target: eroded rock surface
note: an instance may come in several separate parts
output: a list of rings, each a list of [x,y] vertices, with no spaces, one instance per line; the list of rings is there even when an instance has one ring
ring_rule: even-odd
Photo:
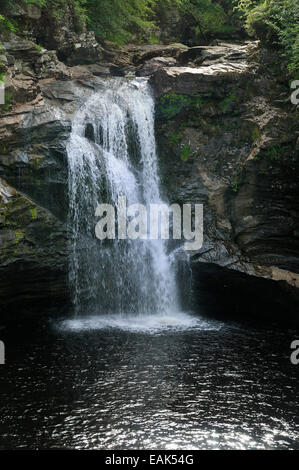
[[[70,133],[72,116],[93,92],[101,88],[101,79],[114,75],[131,77],[135,75],[150,77],[157,101],[157,135],[163,184],[170,202],[204,203],[204,247],[193,255],[194,280],[200,282],[202,266],[220,265],[223,283],[227,272],[240,271],[252,275],[280,281],[291,290],[299,285],[298,255],[299,251],[298,188],[298,121],[295,110],[289,103],[289,89],[274,76],[271,69],[274,58],[255,43],[236,44],[218,43],[214,46],[188,48],[182,45],[126,46],[120,49],[109,43],[89,55],[84,49],[87,45],[82,38],[67,65],[59,60],[55,51],[37,47],[33,41],[14,38],[5,41],[2,66],[6,76],[7,104],[0,110],[0,140],[1,214],[0,239],[2,246],[0,265],[1,289],[0,302],[3,309],[23,307],[29,311],[40,302],[66,303],[68,299],[66,277],[67,265],[66,221],[68,203],[67,188],[68,171],[65,145]],[[59,48],[63,48],[64,38],[59,37]],[[16,291],[13,302],[12,288]],[[78,35],[70,42],[77,41]]]
[[[288,282],[292,286],[297,286],[299,278],[299,247],[298,228],[299,224],[298,189],[298,121],[295,108],[290,105],[287,86],[278,83],[272,72],[271,59],[269,68],[264,67],[265,50],[256,49],[256,44],[242,47],[221,46],[193,48],[183,53],[188,59],[200,57],[200,66],[159,68],[151,79],[157,99],[157,130],[161,166],[168,197],[172,202],[204,204],[204,247],[193,256],[194,271],[200,270],[201,263],[216,263],[221,266],[255,275]]]
[[[67,260],[65,255],[67,243],[66,227],[61,223],[50,213],[8,185],[0,178],[0,292],[1,320],[8,319],[10,314],[17,309],[33,312],[37,312],[46,307],[60,307],[68,301],[67,288]]]

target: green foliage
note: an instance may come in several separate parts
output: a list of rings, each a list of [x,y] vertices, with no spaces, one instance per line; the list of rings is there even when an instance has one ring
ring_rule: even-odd
[[[289,160],[293,160],[294,158],[293,159],[294,150],[293,150],[291,145],[286,145],[278,144],[267,149],[266,153],[266,157],[268,158],[272,161],[277,161],[281,159]]]
[[[292,162],[296,161],[296,152],[292,145],[290,144],[276,144],[278,145],[274,145],[263,151],[254,157],[255,162],[256,161],[260,161],[263,157],[269,160],[274,163],[275,162]]]
[[[5,104],[1,105],[2,106],[2,110],[6,111],[10,109],[12,105],[11,102],[12,98],[12,94],[8,92],[5,92]]]
[[[151,34],[148,41],[149,44],[158,44],[160,43],[160,39],[154,34]]]
[[[63,19],[65,14],[71,13],[75,23],[75,28],[82,29],[82,25],[87,24],[88,28],[94,31],[96,36],[100,40],[108,40],[119,44],[123,44],[130,41],[141,42],[147,42],[151,44],[159,44],[159,37],[154,33],[159,29],[172,24],[174,18],[181,18],[183,23],[189,24],[191,29],[199,38],[205,40],[207,34],[219,31],[229,31],[230,25],[225,24],[228,18],[223,7],[227,10],[231,7],[231,0],[22,0],[26,5],[36,5],[44,9],[54,18]],[[16,31],[17,25],[12,19],[2,15],[0,19],[0,28],[5,30]],[[1,0],[5,5],[5,13],[13,8],[14,0]]]
[[[169,142],[171,146],[175,146],[180,144],[183,138],[183,135],[180,133],[177,133],[173,134],[170,138]]]
[[[235,95],[232,93],[231,92],[228,96],[219,103],[219,106],[222,112],[225,114],[227,113],[230,107],[236,100],[236,95]]]
[[[195,30],[198,37],[205,37],[206,33],[211,33],[218,32],[221,27],[223,26],[227,19],[225,12],[221,5],[210,0],[183,0],[183,11],[188,14],[194,19],[196,23]]]
[[[29,209],[33,220],[35,220],[37,217],[37,210],[36,206],[34,207],[33,207]]]
[[[111,41],[121,44],[127,42],[133,38],[140,41],[145,40],[151,44],[159,43],[159,40],[154,31],[161,25],[171,22],[173,14],[177,14],[183,17],[187,16],[191,21],[197,36],[202,37],[211,32],[216,32],[222,28],[227,19],[224,9],[220,4],[211,0],[71,0],[77,7],[81,9],[81,15],[86,15],[88,27],[95,32],[97,38]],[[42,2],[45,0],[27,0],[30,2]],[[62,2],[66,0],[54,0]]]
[[[161,99],[161,110],[163,117],[167,119],[171,119],[174,117],[190,105],[190,97],[185,95],[179,95],[172,93],[171,93],[164,95]]]
[[[30,5],[36,5],[40,7],[44,7],[46,5],[47,1],[48,0],[23,0],[24,3]]]
[[[16,24],[15,21],[8,18],[1,14],[0,15],[0,32],[10,31],[11,32],[15,33],[18,29]]]
[[[180,159],[185,162],[188,160],[191,154],[191,150],[189,146],[188,145],[184,145],[182,149],[181,150],[180,155]]]
[[[274,146],[268,149],[267,148],[266,154],[267,158],[268,158],[273,161],[278,160],[281,154],[282,150],[282,149],[281,145],[276,145],[278,146]]]
[[[237,9],[246,20],[246,28],[249,33],[255,35],[264,42],[270,45],[278,47],[282,52],[282,56],[286,58],[288,62],[288,70],[290,74],[294,76],[299,73],[299,9],[298,0],[235,0]]]
[[[239,189],[238,183],[233,183],[231,186],[231,190],[235,193],[237,193]]]
[[[245,19],[249,13],[259,4],[260,4],[262,0],[234,0],[235,7],[234,8],[240,13],[241,17],[242,15]]]
[[[86,9],[85,7],[89,0],[41,0],[41,1],[45,2],[45,7],[50,13],[52,17],[57,19],[62,20],[66,14],[68,15],[71,13],[73,20],[74,27],[76,32],[81,32],[85,25],[87,18]],[[36,2],[40,0],[38,0],[34,0]],[[99,4],[101,0],[98,0]]]
[[[146,0],[86,0],[86,9],[89,28],[93,30],[98,38],[109,40],[121,44],[129,41],[133,34],[141,36],[147,31],[152,30],[155,26],[153,19],[153,13],[152,4],[157,3]]]
[[[205,104],[205,99],[198,95],[192,95],[192,96],[170,93],[165,95],[161,98],[160,105],[160,110],[164,118],[168,120],[183,112],[190,110],[196,110],[200,109],[203,104]]]

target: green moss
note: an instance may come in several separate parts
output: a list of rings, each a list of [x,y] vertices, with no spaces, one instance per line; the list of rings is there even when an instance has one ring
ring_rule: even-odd
[[[209,100],[198,95],[191,95],[193,96],[170,93],[163,96],[160,101],[160,111],[163,117],[168,120],[173,118],[178,115],[184,112],[191,111],[195,112],[201,109]]]
[[[14,232],[15,236],[15,244],[17,244],[23,239],[24,239],[25,234],[23,230],[17,230]]]
[[[180,144],[183,138],[183,135],[180,133],[175,133],[170,137],[169,142],[171,146],[175,146]]]
[[[252,141],[254,141],[260,139],[261,133],[259,128],[257,127],[255,127],[252,132]]]
[[[264,158],[273,162],[281,162],[290,163],[296,161],[296,154],[295,150],[291,144],[279,144],[272,146],[267,149],[262,151],[257,155],[254,158],[255,161],[258,161]]]
[[[180,159],[185,162],[188,161],[189,158],[191,154],[191,150],[189,146],[188,145],[184,145],[184,146],[181,150],[180,155]]]
[[[8,92],[5,92],[5,104],[2,105],[2,109],[5,111],[6,111],[10,109],[12,105],[11,102],[12,98],[12,94]]]
[[[280,144],[278,144],[278,145],[270,147],[266,152],[266,157],[270,159],[272,161],[276,161],[280,159],[286,152],[288,150],[290,150],[289,147],[284,147]]]
[[[278,144],[267,149],[265,153],[266,157],[272,161],[277,161],[281,159],[289,160],[292,161],[296,159],[296,157],[294,157],[294,153],[293,149],[291,145],[286,145]]]
[[[237,98],[235,94],[231,93],[225,98],[225,99],[219,102],[219,106],[222,112],[225,114],[229,111],[229,109],[233,103],[235,103]]]
[[[31,208],[30,207],[30,212],[33,220],[34,218],[34,221],[37,217],[37,208],[35,207]]]
[[[34,169],[38,169],[40,164],[41,159],[38,156],[37,158],[33,158],[30,160],[30,164]]]
[[[160,44],[160,40],[155,34],[151,34],[149,39],[148,42],[150,44]]]
[[[2,32],[9,31],[13,33],[17,32],[18,29],[17,24],[13,19],[10,19],[0,14],[0,32]]]

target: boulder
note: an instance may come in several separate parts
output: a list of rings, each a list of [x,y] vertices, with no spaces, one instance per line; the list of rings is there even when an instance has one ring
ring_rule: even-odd
[[[251,41],[250,43],[240,44],[222,43],[217,41],[217,45],[211,46],[195,46],[181,52],[178,57],[178,62],[182,65],[194,62],[195,64],[202,65],[210,65],[214,63],[237,62],[247,60],[252,53],[257,49],[259,43]]]
[[[163,67],[172,67],[176,65],[177,63],[176,59],[172,57],[157,57],[151,59],[147,61],[138,69],[137,70],[136,75],[139,76],[144,77],[153,75],[156,71]]]
[[[213,94],[217,97],[224,97],[228,90],[237,85],[243,83],[245,79],[248,79],[250,75],[249,68],[246,63],[237,63],[225,64],[219,63],[210,66],[197,68],[185,67],[175,67],[161,68],[151,77],[150,81],[154,89],[155,94],[158,98],[168,93],[191,95],[200,94],[204,96]]]

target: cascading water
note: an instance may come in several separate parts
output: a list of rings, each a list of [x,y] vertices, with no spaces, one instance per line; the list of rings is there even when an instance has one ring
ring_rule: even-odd
[[[72,289],[76,315],[119,314],[173,314],[179,311],[178,298],[174,267],[167,253],[166,241],[160,240],[112,240],[100,242],[95,236],[95,227],[96,223],[95,210],[99,203],[109,203],[116,205],[119,194],[126,196],[128,205],[140,202],[146,206],[152,203],[158,204],[162,203],[160,195],[154,127],[154,103],[148,83],[143,78],[130,81],[123,79],[114,79],[103,83],[103,89],[92,96],[74,117],[71,136],[67,146],[69,166],[69,224],[72,234],[72,243],[70,257],[70,282]]]

